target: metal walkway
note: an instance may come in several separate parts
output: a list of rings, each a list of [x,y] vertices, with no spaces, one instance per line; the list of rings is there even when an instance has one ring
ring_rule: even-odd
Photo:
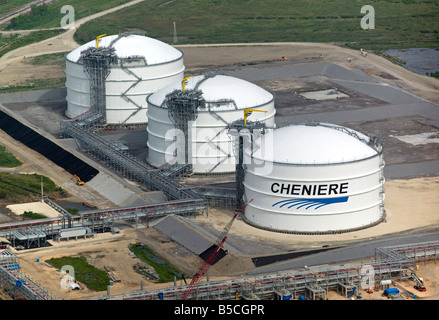
[[[65,216],[61,215],[55,218],[40,219],[0,224],[0,237],[4,237],[8,239],[12,236],[14,231],[21,231],[25,230],[33,232],[39,231],[49,235],[57,234],[59,230],[71,227],[87,227],[91,226],[98,227],[99,224],[109,225],[116,221],[122,221],[138,219],[151,219],[173,214],[180,215],[187,215],[197,213],[202,213],[206,210],[205,201],[197,199],[188,199],[186,200],[175,200],[166,202],[133,207],[126,207],[86,211],[82,212],[77,215],[69,215],[69,218]],[[70,225],[65,221],[70,219]]]
[[[31,277],[24,273],[21,269],[17,258],[9,249],[0,250],[0,287],[6,292],[13,297],[16,298],[19,294],[28,300],[51,300],[53,299],[46,289],[45,289],[37,283],[32,280]]]
[[[64,122],[63,129],[65,134],[77,140],[83,149],[109,167],[119,173],[131,180],[139,183],[151,189],[160,190],[164,192],[169,199],[200,199],[201,197],[193,191],[189,190],[159,169],[154,168],[145,163],[141,163],[133,157],[110,142],[107,141],[98,135],[83,129],[74,121]],[[181,167],[176,169],[181,171]]]

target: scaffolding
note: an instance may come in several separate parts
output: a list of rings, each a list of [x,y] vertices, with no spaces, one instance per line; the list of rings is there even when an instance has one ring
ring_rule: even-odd
[[[11,243],[13,247],[23,248],[28,249],[37,247],[41,247],[46,241],[46,234],[40,231],[33,228],[28,228],[26,229],[13,231],[11,235],[7,238]]]
[[[400,245],[378,248],[375,251],[375,259],[379,259],[387,261],[403,261],[404,258],[407,261],[417,262],[422,261],[426,262],[428,260],[434,259],[436,264],[438,256],[439,251],[439,247],[436,241],[431,242],[425,242],[419,243],[415,245]]]
[[[8,249],[0,250],[0,288],[14,298],[24,298],[28,300],[51,300],[53,299],[49,292],[33,280],[33,279],[21,270],[18,257]]]
[[[253,153],[255,146],[254,142],[256,137],[264,133],[268,128],[265,123],[257,121],[244,121],[244,119],[240,119],[226,125],[227,130],[233,141],[233,147],[236,159],[236,200],[237,206],[241,206],[243,202],[244,191],[244,187],[243,183],[245,174],[246,164],[244,157],[244,153],[246,149],[251,154]],[[249,146],[251,150],[248,150]]]
[[[102,47],[98,48],[92,47],[81,52],[81,57],[85,74],[89,77],[90,83],[90,107],[92,112],[102,117],[101,121],[106,123],[106,79],[110,72],[110,65],[118,62],[118,59],[114,48],[108,48]]]
[[[175,156],[178,164],[187,164],[192,165],[192,143],[190,143],[192,140],[190,127],[191,123],[197,119],[198,115],[198,108],[204,107],[205,101],[202,95],[202,91],[197,89],[193,89],[191,90],[176,90],[167,95],[164,102],[167,104],[169,118],[173,123],[176,129],[181,130],[183,136],[176,140],[177,146]],[[178,154],[178,150],[184,150],[184,155]]]

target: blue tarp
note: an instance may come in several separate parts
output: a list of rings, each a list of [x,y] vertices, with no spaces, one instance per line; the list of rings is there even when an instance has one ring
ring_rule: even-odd
[[[400,291],[396,288],[388,288],[390,289],[385,289],[384,291],[384,295],[390,296],[391,295],[398,294],[399,292]]]
[[[25,281],[22,279],[20,279],[16,281],[16,285],[17,287],[21,287],[21,286]]]

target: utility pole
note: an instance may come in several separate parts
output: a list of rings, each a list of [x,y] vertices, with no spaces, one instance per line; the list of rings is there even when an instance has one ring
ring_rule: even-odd
[[[173,43],[173,44],[177,44],[178,42],[176,27],[176,23],[174,20],[173,24],[174,28]]]
[[[41,177],[41,202],[44,203],[43,188],[43,177]]]

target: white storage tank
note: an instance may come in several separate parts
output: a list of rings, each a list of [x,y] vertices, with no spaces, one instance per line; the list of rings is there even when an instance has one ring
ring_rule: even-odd
[[[192,164],[194,173],[226,173],[235,171],[235,157],[233,149],[232,137],[228,133],[226,125],[236,120],[244,118],[244,109],[262,110],[267,112],[254,112],[249,116],[248,120],[265,122],[269,127],[274,126],[275,111],[273,94],[258,86],[247,81],[234,77],[222,75],[206,76],[202,75],[189,78],[184,89],[189,90],[196,88],[202,91],[202,97],[206,103],[206,108],[198,108],[198,116],[191,127]],[[168,115],[168,110],[166,102],[166,95],[176,90],[182,90],[182,82],[177,82],[158,91],[147,98],[148,104],[147,114],[149,121],[147,129],[148,133],[148,162],[155,166],[159,167],[167,163],[171,163],[175,155],[175,134],[174,125]]]
[[[110,124],[134,124],[147,122],[146,111],[146,96],[171,83],[182,80],[184,71],[183,54],[180,50],[162,42],[145,36],[133,34],[123,34],[101,37],[99,41],[99,48],[114,48],[118,63],[111,64],[109,74],[105,82],[106,102],[106,122]],[[97,46],[97,41],[93,40],[85,44],[66,55],[66,68],[67,106],[66,115],[70,118],[74,118],[90,110],[90,81],[84,70],[81,52],[89,48]]]
[[[313,123],[287,126],[270,131],[256,141],[264,147],[251,153],[246,152],[246,166],[244,182],[244,201],[253,199],[245,211],[245,220],[255,226],[271,230],[296,233],[327,233],[353,231],[377,224],[384,218],[383,202],[384,198],[383,186],[384,182],[383,171],[384,164],[381,147],[375,139],[371,139],[363,134],[348,128],[331,124]]]

